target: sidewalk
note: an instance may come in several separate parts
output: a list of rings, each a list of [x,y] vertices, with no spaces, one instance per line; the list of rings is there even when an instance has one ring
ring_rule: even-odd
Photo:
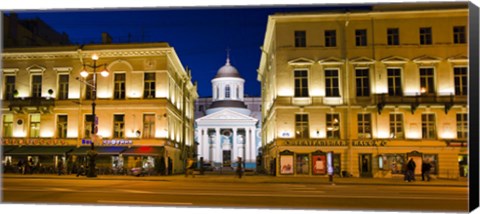
[[[99,175],[95,178],[88,178],[84,176],[78,177],[74,175],[51,175],[35,174],[31,175],[11,174],[2,174],[2,178],[13,178],[20,179],[24,178],[45,179],[80,179],[103,180],[134,180],[149,181],[170,182],[174,181],[179,182],[200,182],[223,183],[231,183],[235,182],[248,183],[274,183],[297,184],[322,184],[329,185],[328,177],[302,177],[298,176],[286,177],[278,177],[263,175],[250,175],[244,176],[240,179],[232,175],[197,175],[193,178],[189,176],[187,179],[184,175],[162,176],[151,176],[139,177],[124,175]],[[334,177],[334,183],[338,185],[399,185],[414,186],[418,185],[423,186],[449,186],[468,187],[468,179],[464,178],[458,180],[434,179],[428,182],[426,181],[421,181],[421,177],[417,177],[417,181],[413,182],[406,182],[401,178],[342,178]]]

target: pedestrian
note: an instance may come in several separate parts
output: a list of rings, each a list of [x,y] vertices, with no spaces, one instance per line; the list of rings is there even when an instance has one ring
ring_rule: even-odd
[[[189,177],[188,176],[190,173],[192,176],[192,178],[196,177],[194,175],[194,160],[190,158],[187,161],[185,172],[185,177]]]
[[[63,169],[63,164],[62,160],[59,160],[58,164],[57,165],[58,174],[59,176],[63,174],[64,174]]]
[[[414,175],[415,171],[416,165],[413,159],[414,158],[410,158],[410,159],[407,164],[407,180],[408,182],[415,181],[415,173]]]
[[[334,169],[332,165],[330,165],[332,164],[328,165],[327,170],[329,178],[329,183],[330,181],[331,185],[335,185],[333,181]]]
[[[81,165],[80,165],[79,169],[77,171],[76,177],[83,176],[85,176],[85,169],[83,164]]]
[[[241,178],[243,174],[243,166],[242,168],[243,162],[241,157],[238,157],[237,162],[236,173],[239,179],[240,178]]]
[[[427,159],[427,160],[422,163],[422,181],[425,181],[425,179],[428,181],[430,181],[430,175],[431,165],[430,160]]]

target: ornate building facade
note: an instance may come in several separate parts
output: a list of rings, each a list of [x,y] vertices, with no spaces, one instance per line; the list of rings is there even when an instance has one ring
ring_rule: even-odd
[[[2,106],[1,128],[4,157],[3,163],[15,164],[20,160],[25,161],[30,159],[47,167],[55,167],[61,160],[69,166],[84,164],[86,152],[93,141],[99,154],[97,165],[100,171],[123,168],[128,169],[141,164],[162,173],[181,173],[184,169],[184,160],[189,157],[193,157],[194,133],[194,102],[197,97],[196,85],[192,84],[190,72],[184,68],[174,49],[166,43],[145,43],[143,44],[112,44],[34,48],[14,48],[4,49],[2,55],[3,60],[1,96]],[[98,56],[96,63],[98,75],[93,75],[93,60],[89,58],[94,54]],[[108,70],[108,76],[104,77],[99,74],[102,69]],[[95,100],[95,119],[92,115],[92,100]],[[83,69],[89,73],[84,79],[81,75]]]
[[[257,78],[261,82],[262,94],[262,144],[264,169],[279,176],[326,176],[328,167],[332,166],[338,176],[376,177],[387,177],[402,176],[402,167],[407,160],[412,159],[417,163],[416,174],[420,174],[422,162],[431,162],[432,174],[441,178],[455,178],[466,176],[468,152],[467,145],[468,123],[467,87],[468,63],[467,39],[468,25],[468,10],[466,4],[462,3],[451,7],[444,5],[440,8],[418,8],[402,5],[402,9],[376,5],[371,11],[333,12],[302,14],[278,14],[269,16]]]

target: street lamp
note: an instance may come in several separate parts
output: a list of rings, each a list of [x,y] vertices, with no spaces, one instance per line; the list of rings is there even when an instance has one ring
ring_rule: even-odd
[[[92,116],[93,120],[91,126],[91,138],[96,140],[97,126],[98,120],[96,120],[95,110],[96,102],[95,104],[96,96],[96,90],[97,86],[96,77],[96,69],[103,66],[104,70],[101,71],[101,75],[105,77],[109,75],[108,71],[105,68],[107,64],[99,65],[97,67],[97,61],[99,58],[97,54],[92,54],[91,58],[93,61],[93,65],[83,64],[83,70],[79,74],[84,78],[88,77],[89,73],[86,71],[86,67],[93,68],[93,73],[92,84],[85,81],[81,81],[88,86],[92,88]],[[87,177],[96,177],[95,162],[95,158],[97,154],[94,150],[94,143],[92,139],[91,150],[87,152],[88,160],[88,166]]]

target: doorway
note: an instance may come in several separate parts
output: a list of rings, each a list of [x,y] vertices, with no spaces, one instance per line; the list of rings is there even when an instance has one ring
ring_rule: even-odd
[[[372,177],[372,154],[359,154],[359,167],[360,177]]]
[[[223,150],[223,167],[231,167],[231,151],[229,150]]]

